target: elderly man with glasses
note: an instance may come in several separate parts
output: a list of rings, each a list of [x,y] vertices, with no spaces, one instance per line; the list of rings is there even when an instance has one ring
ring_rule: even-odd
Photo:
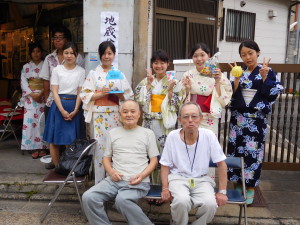
[[[204,225],[212,221],[218,206],[226,205],[228,199],[226,195],[227,179],[227,166],[225,162],[226,157],[223,152],[221,147],[214,133],[208,129],[198,128],[203,117],[199,105],[190,102],[183,105],[180,109],[179,114],[179,118],[182,128],[173,131],[168,135],[162,156],[160,160],[161,168],[162,190],[162,201],[170,201],[172,197],[171,212],[174,224],[179,225],[184,225],[188,224],[188,212],[193,208],[198,208],[196,212],[196,220],[191,224],[196,225]],[[213,179],[207,175],[209,167],[210,158],[218,166],[219,178],[219,192],[215,194],[214,191],[215,183]]]

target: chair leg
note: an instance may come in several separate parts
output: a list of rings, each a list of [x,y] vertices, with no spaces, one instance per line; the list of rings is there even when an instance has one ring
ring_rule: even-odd
[[[244,204],[244,208],[243,206],[244,210],[244,215],[245,225],[248,225],[248,221],[247,210],[247,204]]]
[[[239,214],[239,218],[238,225],[241,225],[242,211],[243,207],[244,209],[243,205],[239,205],[240,209]]]
[[[82,214],[85,218],[86,217],[83,207],[82,201],[79,191],[75,176],[74,171],[73,173],[73,177],[72,175],[75,187],[77,193],[81,208]]]
[[[59,188],[56,190],[55,194],[49,203],[46,209],[42,215],[40,221],[42,224],[44,220],[48,214],[52,206],[56,200],[60,193],[64,187],[66,183],[65,182],[61,184],[60,184]]]

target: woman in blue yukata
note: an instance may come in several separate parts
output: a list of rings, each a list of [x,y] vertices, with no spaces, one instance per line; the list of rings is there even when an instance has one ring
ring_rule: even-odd
[[[241,43],[239,47],[239,54],[245,65],[240,77],[235,75],[233,83],[233,94],[230,106],[231,113],[230,130],[228,141],[228,156],[244,157],[245,163],[245,179],[247,190],[247,203],[252,205],[254,196],[254,187],[259,185],[260,181],[261,169],[264,156],[264,148],[267,131],[267,115],[271,113],[271,106],[275,101],[278,95],[282,92],[283,88],[276,76],[276,73],[268,66],[270,59],[266,62],[264,58],[262,65],[258,64],[257,60],[260,54],[260,49],[256,42],[248,40]],[[241,174],[232,169],[228,171],[228,179],[237,182],[236,189],[241,190]]]

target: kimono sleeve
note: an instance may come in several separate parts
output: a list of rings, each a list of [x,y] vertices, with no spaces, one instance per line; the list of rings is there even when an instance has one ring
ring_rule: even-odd
[[[82,86],[82,91],[81,89],[80,96],[81,98],[83,103],[87,105],[90,103],[91,99],[95,92],[96,88],[96,84],[94,80],[94,75],[95,71],[93,70],[92,69],[89,73]]]
[[[233,93],[232,88],[231,82],[230,82],[224,74],[223,73],[220,82],[220,89],[221,95],[219,96],[216,90],[216,88],[214,88],[213,93],[214,97],[216,98],[223,108],[227,105],[228,105],[231,99]]]
[[[32,93],[31,89],[29,88],[29,84],[27,79],[26,76],[26,65],[24,65],[22,70],[21,73],[21,81],[22,95],[23,97],[27,96]]]
[[[270,102],[275,101],[278,95],[283,91],[283,87],[276,76],[276,73],[270,68],[266,79],[261,88],[261,96]]]
[[[147,113],[149,112],[149,108],[151,97],[151,88],[148,92],[146,87],[147,83],[147,78],[144,78],[138,85],[135,89],[135,100],[141,105],[144,112]]]
[[[129,84],[128,80],[127,80],[125,75],[122,72],[123,77],[124,77],[123,81],[124,87],[124,96],[125,100],[134,99],[134,94],[130,85]]]

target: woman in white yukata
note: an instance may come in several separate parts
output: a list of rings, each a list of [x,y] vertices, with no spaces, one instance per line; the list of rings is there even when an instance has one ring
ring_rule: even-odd
[[[190,55],[196,67],[184,73],[183,77],[182,82],[186,89],[187,99],[186,101],[195,101],[200,107],[202,111],[203,119],[199,126],[213,131],[218,136],[218,119],[221,118],[222,109],[230,102],[232,94],[232,89],[230,81],[224,76],[219,68],[215,69],[215,73],[211,76],[208,76],[202,73],[205,63],[211,56],[211,52],[209,48],[205,43],[199,43],[194,46]]]
[[[43,143],[40,131],[39,123],[38,121],[41,114],[44,110],[44,101],[43,80],[39,76],[43,64],[42,55],[42,48],[39,43],[35,42],[29,44],[29,53],[31,58],[31,62],[24,64],[21,74],[21,81],[22,95],[21,102],[24,107],[24,115],[22,133],[22,139],[21,150],[32,150],[32,158],[35,159],[46,155],[45,151],[48,147],[46,143]]]
[[[114,44],[109,41],[104,41],[99,45],[98,52],[102,64],[97,66],[95,69],[90,71],[84,83],[80,94],[83,104],[84,114],[86,123],[89,123],[89,130],[91,138],[97,139],[98,143],[98,147],[95,152],[94,158],[95,174],[95,184],[99,183],[105,176],[105,171],[102,162],[103,154],[106,147],[106,138],[109,130],[115,127],[121,126],[119,114],[119,108],[120,102],[129,99],[133,99],[133,92],[124,74],[122,72],[123,79],[120,81],[123,87],[124,93],[109,94],[110,90],[107,84],[106,78],[108,71],[112,69],[112,65],[116,51]]]

